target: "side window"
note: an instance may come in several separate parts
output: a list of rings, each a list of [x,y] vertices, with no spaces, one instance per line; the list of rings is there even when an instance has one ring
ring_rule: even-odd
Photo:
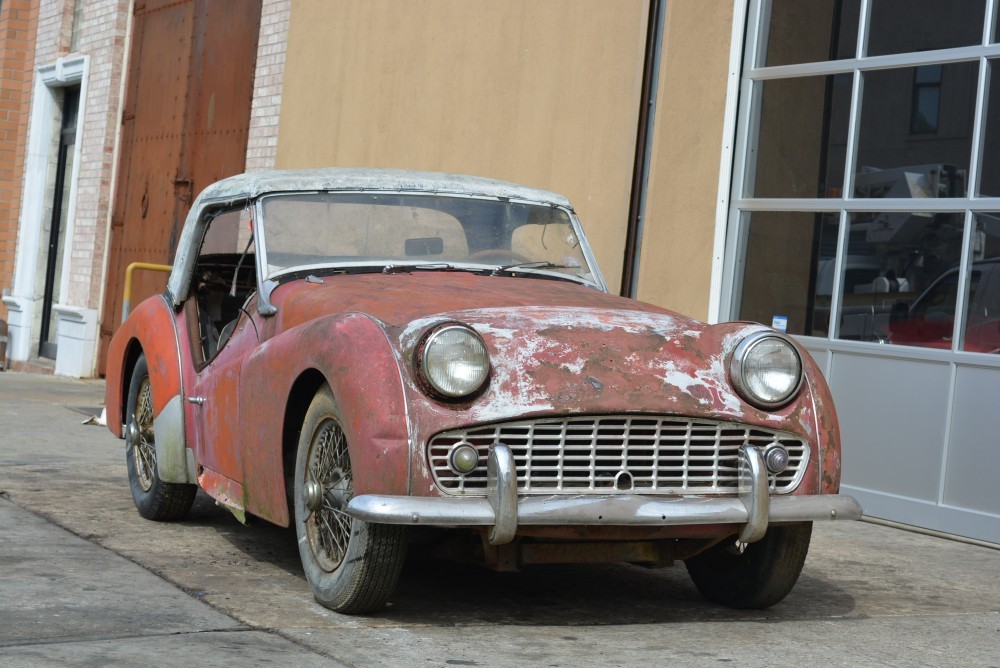
[[[241,206],[237,208],[219,210],[206,214],[211,218],[199,252],[192,283],[192,298],[189,304],[189,324],[194,352],[203,364],[210,361],[227,342],[240,316],[243,305],[256,288],[254,249],[252,237],[252,216],[250,207]]]

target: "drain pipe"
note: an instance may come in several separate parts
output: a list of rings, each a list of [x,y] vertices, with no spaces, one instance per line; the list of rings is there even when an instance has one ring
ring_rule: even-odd
[[[641,97],[635,148],[632,183],[630,196],[620,294],[629,297],[635,297],[644,219],[654,118],[657,94],[659,67],[663,35],[666,0],[650,0],[641,91]]]

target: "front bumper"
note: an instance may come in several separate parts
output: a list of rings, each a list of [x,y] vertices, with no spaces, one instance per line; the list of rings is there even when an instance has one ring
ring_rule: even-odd
[[[513,456],[506,445],[496,444],[489,449],[487,497],[431,497],[360,495],[349,501],[347,513],[358,519],[378,523],[438,526],[490,526],[490,543],[497,545],[512,541],[519,525],[666,526],[676,525],[743,524],[738,541],[751,544],[763,537],[770,522],[794,522],[861,518],[862,508],[852,497],[844,495],[771,496],[762,452],[754,446],[745,446],[741,451],[739,497],[682,497],[627,494],[526,496],[518,499]]]

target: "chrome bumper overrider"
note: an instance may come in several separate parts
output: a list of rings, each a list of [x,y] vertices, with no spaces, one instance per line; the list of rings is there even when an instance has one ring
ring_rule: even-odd
[[[519,525],[550,525],[661,526],[711,524],[744,524],[738,540],[750,543],[763,538],[769,522],[790,522],[861,518],[862,508],[852,497],[843,495],[770,496],[767,474],[761,450],[754,446],[742,447],[740,461],[740,488],[738,497],[656,497],[634,494],[528,496],[518,499],[513,455],[507,445],[495,444],[490,449],[488,468],[489,480],[486,497],[432,497],[361,495],[349,501],[347,512],[355,518],[378,523],[441,526],[490,526],[490,543],[497,545],[507,543],[513,539]]]

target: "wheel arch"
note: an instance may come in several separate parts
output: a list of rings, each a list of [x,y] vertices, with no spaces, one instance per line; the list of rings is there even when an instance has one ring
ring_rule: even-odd
[[[310,368],[305,370],[296,378],[291,387],[285,405],[282,429],[282,473],[289,502],[289,510],[292,511],[291,496],[294,487],[294,476],[299,437],[310,404],[313,398],[323,385],[328,383],[326,376],[318,369]]]
[[[324,383],[329,385],[341,415],[356,472],[355,483],[358,493],[404,494],[409,490],[409,436],[404,389],[396,354],[380,323],[365,314],[353,312],[321,317],[281,332],[258,347],[243,363],[240,382],[241,440],[243,446],[244,498],[247,511],[283,527],[289,524],[290,472],[294,470],[294,459],[306,412],[316,393]],[[276,406],[274,411],[260,410],[266,406]]]
[[[117,437],[123,437],[122,425],[126,419],[125,412],[130,379],[140,355],[145,354],[153,387],[154,414],[159,415],[167,404],[176,397],[183,395],[181,357],[174,313],[162,295],[157,295],[142,302],[116,332],[109,346],[106,385],[107,426]]]
[[[141,342],[137,339],[131,338],[127,344],[122,366],[122,375],[123,381],[120,387],[118,406],[124,421],[128,399],[128,383],[123,380],[131,378],[140,357],[144,352]]]

